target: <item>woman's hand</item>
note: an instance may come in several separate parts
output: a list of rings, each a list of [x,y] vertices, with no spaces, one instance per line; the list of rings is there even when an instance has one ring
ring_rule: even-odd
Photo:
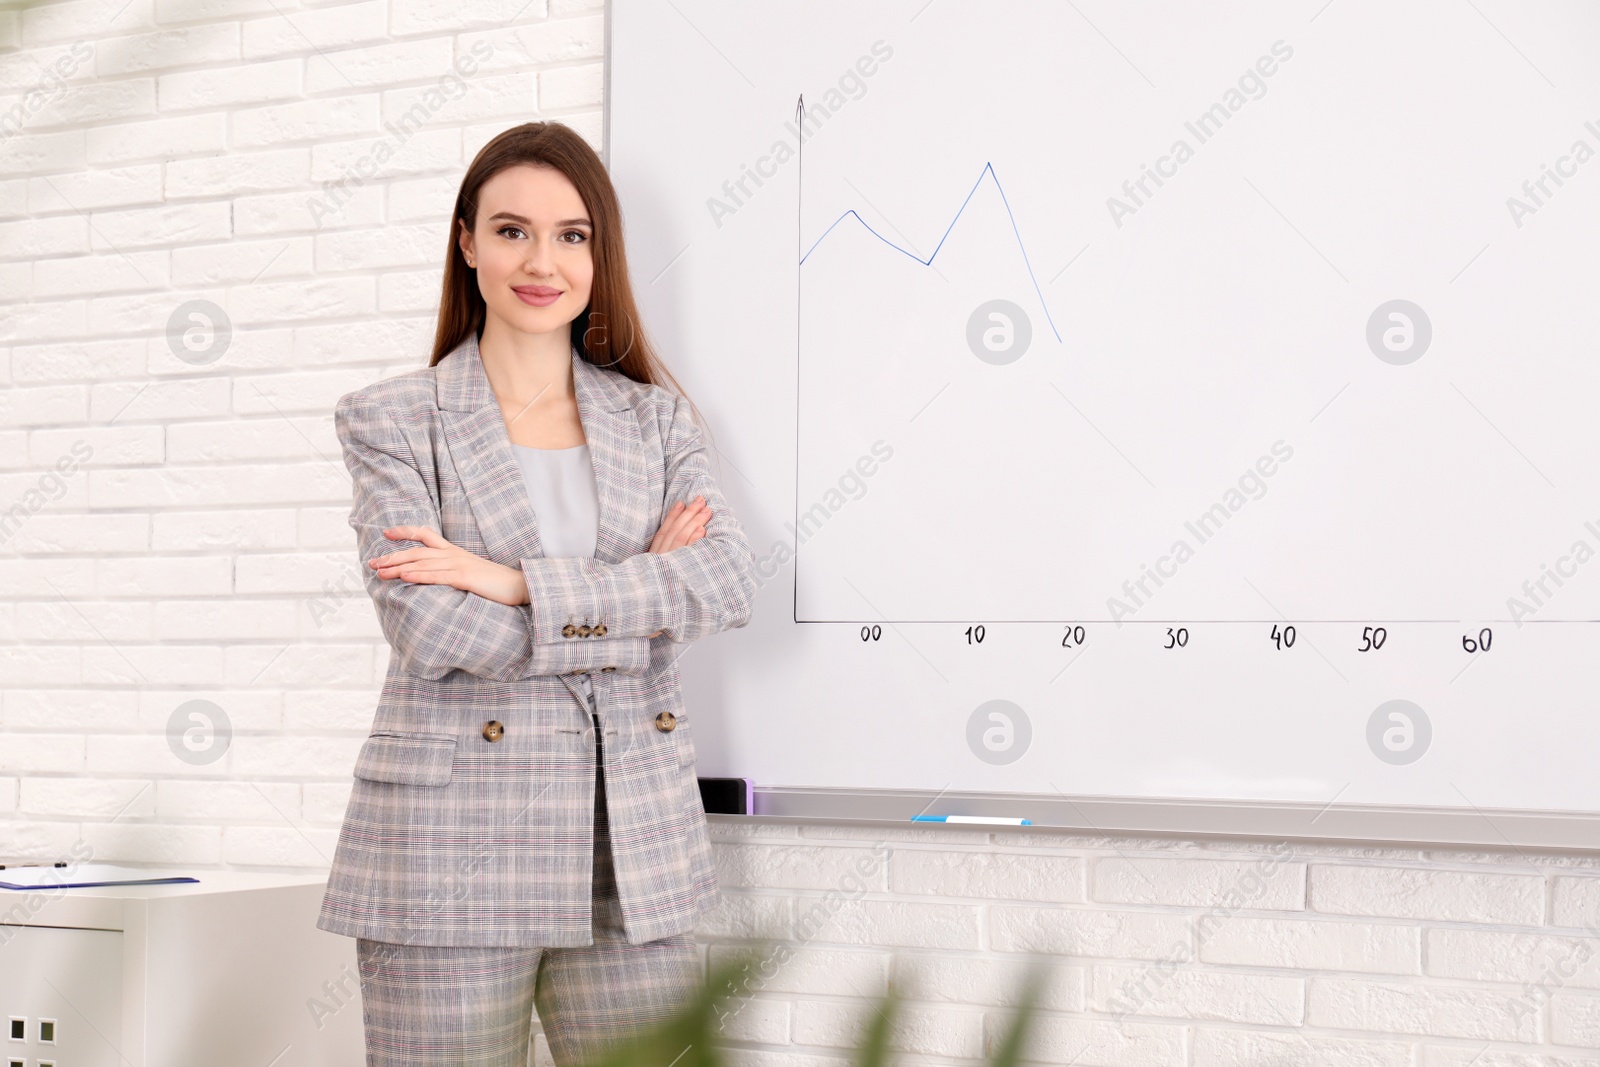
[[[657,532],[648,551],[660,554],[691,544],[705,536],[705,526],[711,515],[702,495],[697,497],[686,506],[682,501],[673,505]],[[651,639],[661,635],[659,630],[647,636]]]
[[[417,526],[398,526],[384,529],[384,536],[391,540],[417,540],[423,543],[421,547],[405,549],[369,560],[367,565],[375,570],[380,578],[389,579],[397,578],[419,584],[443,584],[474,593],[502,604],[516,606],[529,602],[525,576],[521,570],[496,563],[454,545],[432,528]]]
[[[682,501],[673,505],[657,532],[648,551],[654,553],[665,553],[692,543],[704,536],[706,524],[711,514],[702,496],[698,496],[686,506]]]

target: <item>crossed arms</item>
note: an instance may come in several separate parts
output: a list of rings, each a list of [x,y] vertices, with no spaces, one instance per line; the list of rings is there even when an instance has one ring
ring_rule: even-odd
[[[342,396],[335,409],[335,426],[353,482],[354,497],[349,523],[356,532],[366,583],[382,629],[403,671],[432,681],[456,669],[491,680],[509,681],[611,667],[620,673],[642,674],[650,664],[650,637],[658,632],[676,642],[690,641],[748,622],[755,588],[747,539],[712,478],[707,450],[684,402],[676,397],[664,444],[667,483],[664,503],[702,497],[711,514],[702,537],[671,551],[641,553],[613,565],[588,557],[520,559],[529,603],[508,604],[445,584],[425,584],[378,576],[364,562],[421,542],[388,539],[383,532],[402,525],[442,530],[439,514],[397,420],[381,403],[358,391]],[[571,617],[605,620],[606,637],[564,639],[560,630]]]

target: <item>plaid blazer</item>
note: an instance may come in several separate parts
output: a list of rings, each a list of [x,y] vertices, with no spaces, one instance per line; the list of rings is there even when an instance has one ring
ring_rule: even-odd
[[[692,930],[718,890],[695,774],[695,749],[675,661],[675,645],[747,624],[756,587],[749,542],[712,478],[708,453],[684,400],[572,354],[576,400],[596,475],[599,519],[595,557],[544,559],[535,514],[473,336],[435,365],[392,377],[340,397],[334,422],[354,484],[351,516],[366,586],[392,653],[370,735],[362,745],[317,927],[338,934],[416,945],[561,947],[591,945],[591,891],[596,749],[593,723],[575,676],[588,671],[600,720],[615,874],[627,938],[634,944]],[[378,578],[365,561],[420,542],[386,540],[382,530],[397,525],[431,526],[455,545],[524,572],[532,603],[512,607],[448,586]],[[663,555],[647,551],[669,504],[703,494],[712,512],[705,538]]]

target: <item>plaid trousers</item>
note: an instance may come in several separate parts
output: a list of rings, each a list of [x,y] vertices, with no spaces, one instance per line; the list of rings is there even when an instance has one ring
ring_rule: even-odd
[[[368,1067],[525,1067],[532,1064],[531,1019],[535,1007],[557,1067],[582,1064],[614,1044],[664,1018],[691,999],[704,980],[699,951],[691,934],[679,934],[632,946],[625,939],[611,857],[604,782],[597,746],[593,894],[593,946],[552,948],[470,947],[407,945],[357,938]]]

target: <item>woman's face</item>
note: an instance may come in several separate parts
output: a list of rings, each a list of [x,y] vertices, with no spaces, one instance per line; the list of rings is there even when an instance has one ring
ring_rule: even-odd
[[[561,171],[547,166],[517,165],[502,170],[487,181],[480,191],[475,230],[468,234],[462,225],[459,244],[468,262],[474,266],[479,286],[489,310],[514,328],[535,334],[565,329],[589,304],[594,268],[592,254],[593,226],[578,190]]]

